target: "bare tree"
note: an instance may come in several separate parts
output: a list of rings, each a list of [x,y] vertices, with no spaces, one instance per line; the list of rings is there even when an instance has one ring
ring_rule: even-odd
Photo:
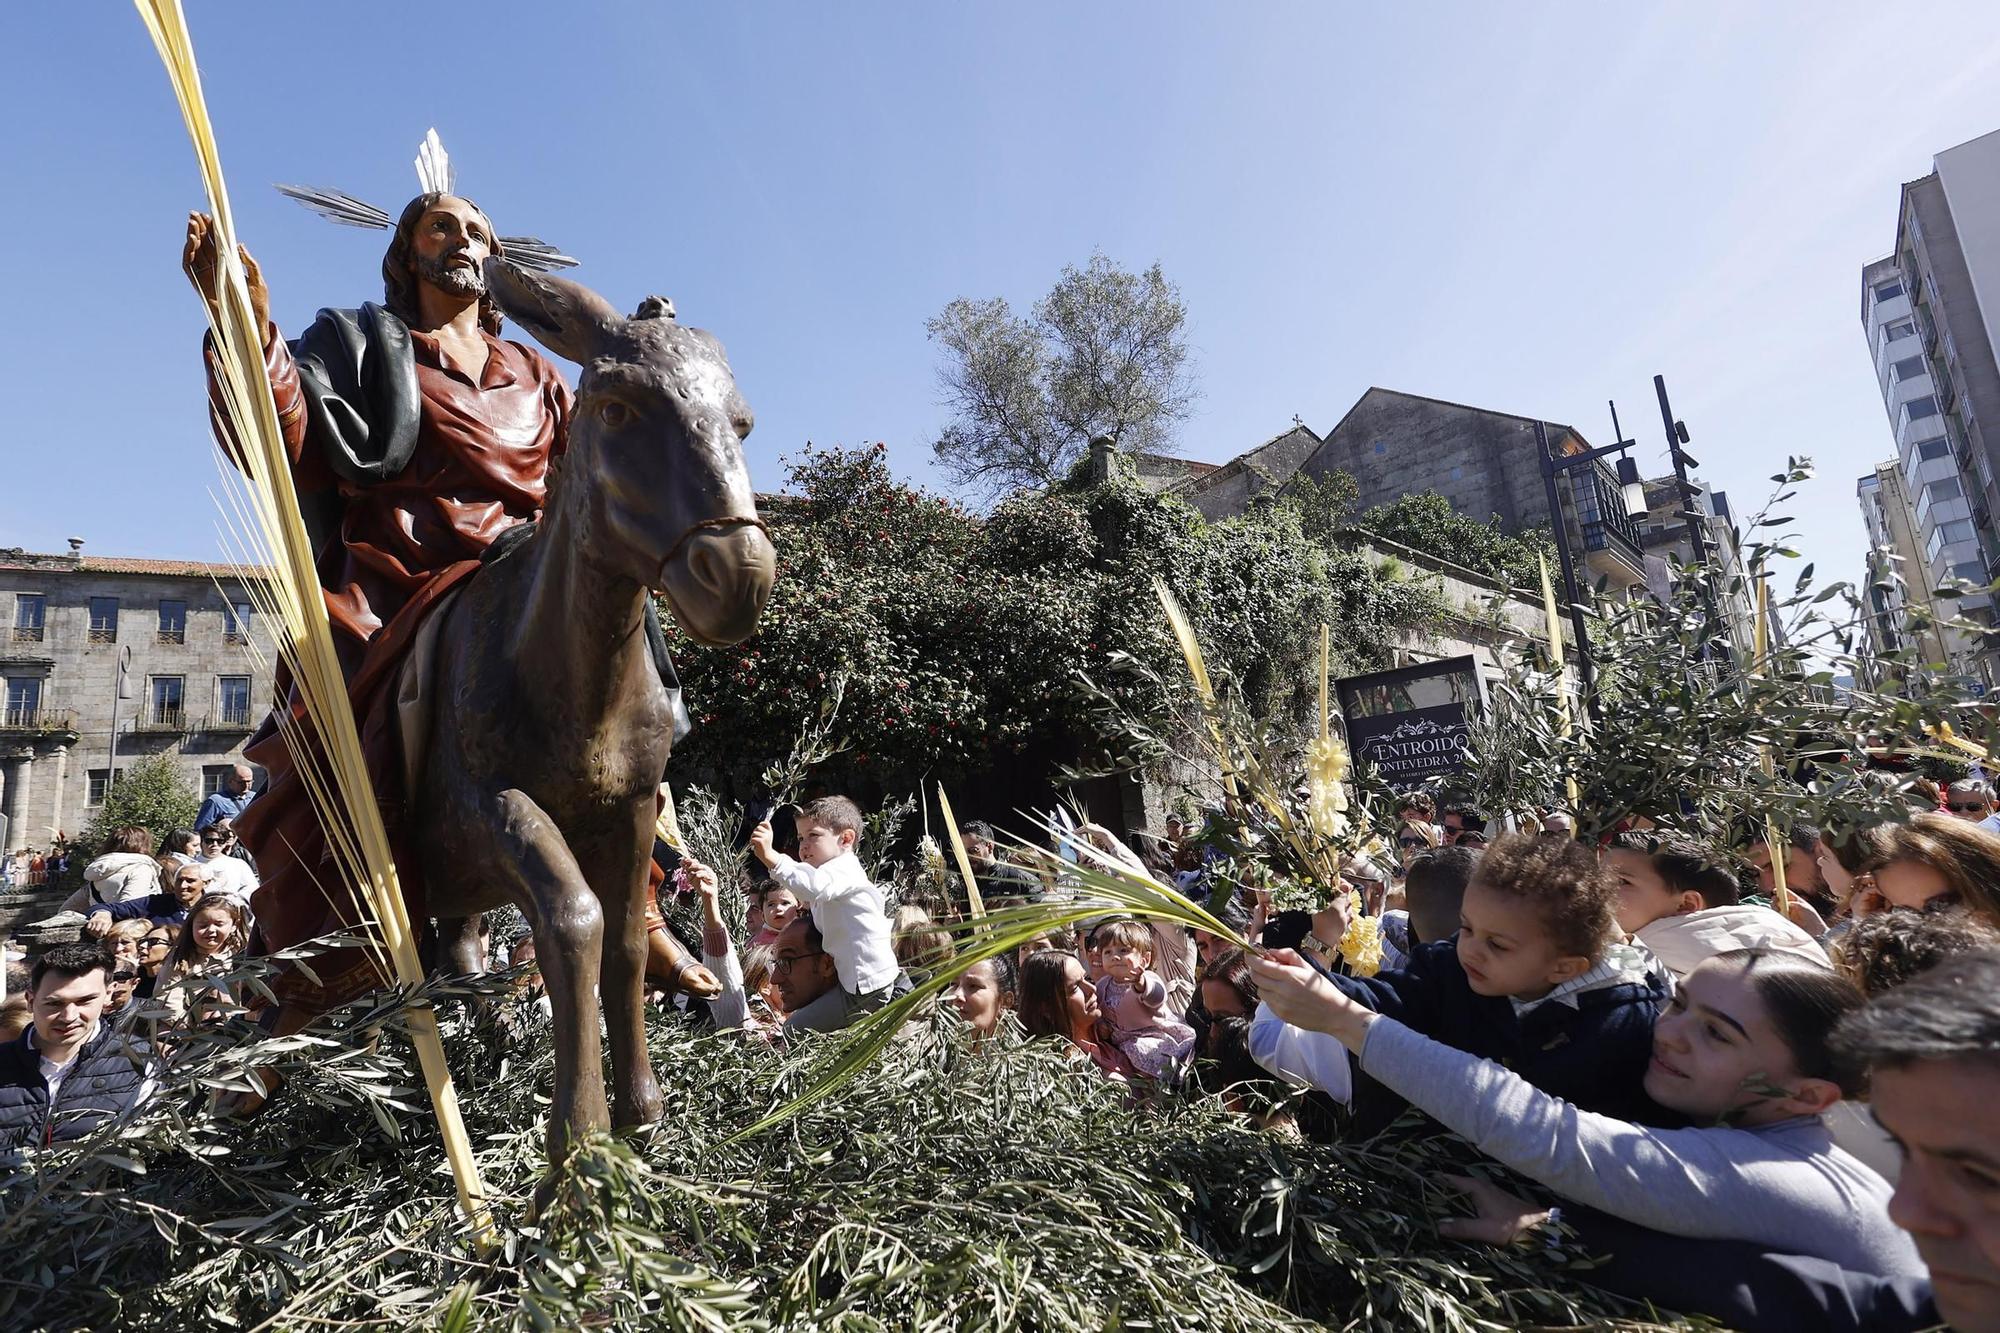
[[[1156,263],[1143,273],[1129,273],[1098,252],[1083,269],[1070,264],[1027,318],[1017,317],[1005,299],[956,299],[927,324],[928,335],[946,351],[937,375],[952,419],[932,446],[939,461],[959,483],[989,496],[1063,478],[1096,436],[1109,436],[1124,450],[1173,450],[1173,427],[1187,417],[1196,398],[1182,299]]]

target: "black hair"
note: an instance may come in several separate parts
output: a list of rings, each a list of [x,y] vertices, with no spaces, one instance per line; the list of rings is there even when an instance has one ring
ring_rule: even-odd
[[[1701,897],[1706,909],[1737,905],[1741,898],[1741,882],[1723,858],[1691,839],[1670,835],[1658,835],[1642,832],[1626,832],[1613,839],[1612,848],[1644,855],[1669,889],[1676,893],[1693,891]]]
[[[1251,1021],[1234,1015],[1211,1019],[1194,1066],[1195,1080],[1203,1094],[1214,1096],[1227,1092],[1237,1096],[1247,1114],[1267,1114],[1282,1108],[1290,1096],[1285,1086],[1257,1064],[1252,1054],[1249,1037]]]
[[[1485,832],[1488,816],[1480,809],[1471,803],[1454,803],[1444,806],[1442,816],[1458,815],[1464,830],[1468,831]]]
[[[1011,952],[1004,950],[979,961],[991,964],[996,986],[1011,1008],[1017,1001],[1019,982],[1018,973]],[[971,965],[966,970],[980,965],[976,963]]]
[[[1863,1087],[1851,1068],[1835,1058],[1830,1038],[1843,1019],[1861,1009],[1867,1001],[1858,987],[1844,976],[1804,959],[1759,948],[1732,950],[1716,955],[1716,960],[1743,963],[1750,986],[1764,1006],[1802,1077],[1834,1081],[1845,1095],[1853,1095]]]
[[[54,946],[41,955],[32,965],[30,990],[39,991],[45,977],[52,974],[69,979],[80,978],[95,970],[104,970],[108,982],[114,963],[110,950],[98,942],[80,942]]]
[[[1478,856],[1472,849],[1457,847],[1427,849],[1413,857],[1407,868],[1404,886],[1413,940],[1422,943],[1451,938],[1457,931],[1465,890],[1478,864]]]
[[[1831,1044],[1846,1065],[1857,1071],[1902,1068],[1914,1062],[1974,1058],[2000,1063],[2000,949],[1985,949],[1951,958],[1842,1019]]]

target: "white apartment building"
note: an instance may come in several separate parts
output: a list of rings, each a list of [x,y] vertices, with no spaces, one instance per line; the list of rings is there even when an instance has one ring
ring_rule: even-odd
[[[1898,568],[1903,585],[1923,584],[1925,593],[1955,577],[1980,586],[1987,582],[1987,564],[1972,507],[1980,489],[1978,478],[1961,468],[1918,327],[1907,282],[1894,255],[1868,264],[1863,271],[1862,320],[1895,445],[1901,481],[1915,524],[1919,563]],[[1945,668],[1996,684],[1995,666],[1973,636],[1950,630],[1940,642]],[[1982,594],[1957,599],[1954,610],[1959,615],[1992,623],[1992,597]],[[1871,519],[1870,484],[1879,481],[1874,475],[1861,479],[1864,520]],[[1907,598],[1899,599],[1897,638],[1906,643],[1913,637],[1900,619]],[[1875,540],[1871,521],[1871,548],[1893,550],[1893,542]]]

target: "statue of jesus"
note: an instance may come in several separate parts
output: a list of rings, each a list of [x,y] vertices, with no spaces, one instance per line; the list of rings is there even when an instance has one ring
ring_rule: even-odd
[[[499,337],[501,317],[485,291],[482,262],[504,251],[489,219],[471,200],[430,190],[403,208],[382,261],[384,300],[354,309],[322,309],[304,335],[288,344],[270,318],[268,290],[255,260],[240,251],[280,424],[369,767],[415,921],[422,918],[408,826],[396,714],[400,673],[426,615],[506,534],[540,518],[554,461],[564,453],[573,398],[564,377],[534,347]],[[264,880],[252,902],[264,952],[283,949],[351,925],[330,887],[338,880],[325,837],[273,715],[247,746],[245,756],[267,769],[268,785],[237,825],[258,858]],[[215,305],[217,257],[212,220],[198,212],[189,217],[183,264],[199,294]],[[653,933],[652,976],[709,994],[714,981],[673,944],[663,925]],[[211,346],[211,416],[221,447],[240,463],[242,455],[219,409]],[[338,1001],[368,984],[358,974],[342,984],[329,977],[309,1008]],[[278,704],[304,717],[286,674],[280,671]],[[657,625],[647,617],[663,676],[675,688]]]

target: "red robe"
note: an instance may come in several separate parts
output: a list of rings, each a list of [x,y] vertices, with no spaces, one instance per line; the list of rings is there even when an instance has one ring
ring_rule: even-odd
[[[473,570],[489,545],[508,528],[540,518],[550,461],[565,451],[572,393],[555,367],[529,346],[487,335],[488,362],[477,380],[447,361],[432,335],[410,331],[421,407],[414,454],[396,476],[361,486],[343,479],[329,465],[308,429],[302,382],[291,352],[274,327],[267,331],[264,353],[296,485],[302,494],[336,492],[343,502],[338,540],[323,547],[318,571],[375,788],[391,837],[412,919],[422,921],[422,894],[402,817],[404,797],[393,715],[397,671],[422,619],[442,594]],[[257,857],[262,880],[252,902],[266,951],[286,948],[354,923],[354,913],[310,801],[274,722],[266,722],[245,753],[269,773],[266,789],[238,821],[239,834]],[[326,993],[311,997],[326,1004],[360,991],[373,979],[363,967],[357,975],[336,979],[322,966]],[[301,715],[287,675],[280,670],[280,703]],[[233,444],[217,416],[217,438],[234,455]]]

